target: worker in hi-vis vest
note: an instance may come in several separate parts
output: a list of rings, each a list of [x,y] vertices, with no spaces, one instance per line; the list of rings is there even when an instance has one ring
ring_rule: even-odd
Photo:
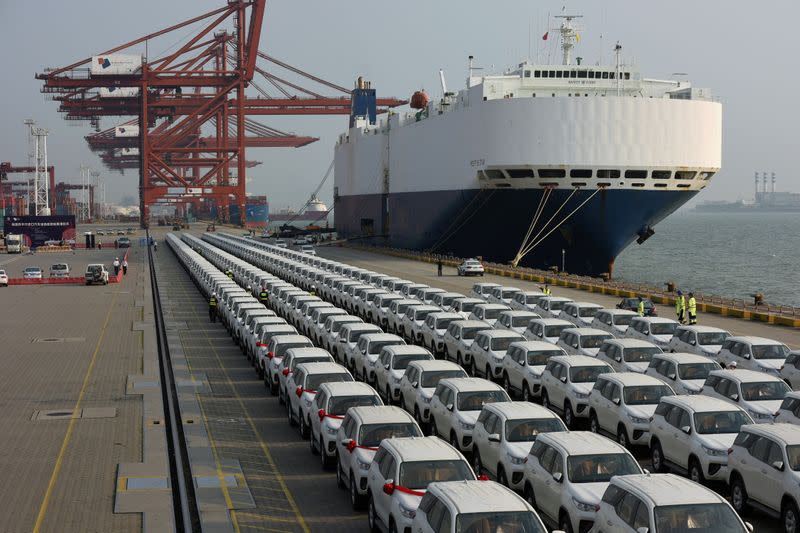
[[[675,310],[678,322],[682,324],[685,323],[686,302],[682,292],[680,289],[677,293],[677,297],[675,303]]]
[[[210,322],[215,323],[217,316],[217,306],[218,302],[215,294],[212,293],[209,299],[209,318]]]
[[[693,325],[697,323],[697,305],[696,300],[692,292],[689,293],[688,306],[687,308],[688,312],[688,316],[689,324]]]
[[[638,312],[639,316],[645,316],[645,305],[642,297],[640,296],[639,295],[638,304]]]

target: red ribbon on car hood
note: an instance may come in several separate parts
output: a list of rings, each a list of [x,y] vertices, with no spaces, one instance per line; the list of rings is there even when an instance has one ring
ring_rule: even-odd
[[[423,496],[427,493],[424,491],[416,490],[405,487],[399,485],[395,485],[393,490],[400,492],[415,496]]]
[[[371,451],[377,451],[379,447],[372,447],[359,445],[353,440],[352,440],[347,444],[346,448],[347,446],[348,451],[352,453],[354,449],[358,448],[359,449],[363,449]]]

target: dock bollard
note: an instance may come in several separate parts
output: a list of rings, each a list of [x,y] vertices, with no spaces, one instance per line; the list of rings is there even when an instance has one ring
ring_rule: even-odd
[[[665,284],[667,288],[667,292],[671,292],[669,293],[675,292],[675,284],[673,281],[669,281],[665,283]]]
[[[754,298],[754,305],[758,306],[764,304],[764,297],[762,293],[754,293],[750,295]]]

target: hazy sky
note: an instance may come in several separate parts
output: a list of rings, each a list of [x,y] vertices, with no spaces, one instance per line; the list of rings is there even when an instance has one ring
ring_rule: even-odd
[[[612,48],[617,39],[623,44],[625,60],[636,62],[645,77],[664,77],[677,72],[686,73],[696,87],[709,87],[723,103],[723,169],[698,199],[733,199],[752,196],[754,170],[777,172],[779,190],[800,191],[797,155],[800,150],[800,107],[795,92],[800,75],[795,67],[800,46],[792,24],[800,19],[800,1],[778,0],[760,4],[738,0],[674,0],[670,2],[619,0],[557,2],[516,0],[443,2],[367,0],[269,0],[260,50],[348,88],[359,74],[367,77],[382,96],[409,97],[418,87],[439,94],[438,69],[444,68],[450,91],[464,86],[467,56],[473,54],[478,64],[499,71],[527,57],[532,34],[532,56],[548,57],[543,45],[552,45],[551,59],[557,63],[556,39],[542,42],[548,15],[566,11],[583,14],[581,40],[575,52],[587,63],[612,63]],[[0,160],[26,163],[26,133],[23,120],[30,117],[49,129],[48,150],[59,180],[78,181],[79,166],[84,163],[101,170],[107,178],[110,201],[136,193],[139,174],[108,172],[88,149],[82,136],[91,132],[88,122],[64,122],[33,76],[47,67],[58,67],[223,5],[224,0],[38,1],[0,0],[0,39],[3,79],[0,83]],[[250,171],[249,192],[269,194],[272,209],[302,205],[324,174],[333,157],[333,142],[348,124],[345,116],[321,117],[260,117],[262,123],[299,134],[320,137],[318,142],[300,149],[250,149],[247,158],[264,162]],[[190,36],[185,29],[149,46],[151,58]],[[331,201],[332,178],[320,194],[325,202]],[[104,129],[122,121],[106,119],[100,123]]]

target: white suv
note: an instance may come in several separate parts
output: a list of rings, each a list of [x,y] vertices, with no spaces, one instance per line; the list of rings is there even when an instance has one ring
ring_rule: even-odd
[[[738,368],[766,372],[775,375],[779,375],[784,362],[790,351],[787,346],[777,341],[764,338],[747,336],[749,337],[730,337],[725,340],[717,356],[717,360],[724,368]]]
[[[473,432],[473,463],[475,471],[479,474],[485,471],[492,475],[498,482],[520,492],[522,492],[525,464],[532,445],[541,433],[567,431],[566,427],[556,414],[538,405],[527,402],[496,402],[485,405],[477,419]]]
[[[498,304],[509,305],[513,299],[514,295],[522,291],[519,288],[507,286],[498,286],[491,289],[487,298],[487,302]]]
[[[690,480],[670,474],[619,475],[612,478],[601,501],[591,533],[609,532],[676,532],[695,531],[727,533],[747,533],[753,531],[752,526],[744,523],[727,501],[715,492]]]
[[[711,358],[716,360],[717,355],[726,339],[730,336],[730,333],[722,329],[708,326],[692,325],[680,325],[676,330],[668,345],[670,351],[688,353],[693,353]]]
[[[484,303],[484,300],[470,297],[465,297],[463,298],[458,298],[454,299],[449,310],[456,313],[460,314],[463,320],[467,320],[476,304]]]
[[[336,445],[337,485],[341,488],[349,488],[353,509],[360,509],[367,492],[368,473],[377,450],[383,440],[398,437],[421,437],[422,432],[409,413],[396,406],[373,406],[369,407],[353,407],[348,410],[338,430]]]
[[[616,337],[623,336],[634,318],[640,316],[634,311],[619,309],[609,308],[599,309],[592,321],[591,327],[607,331]]]
[[[575,425],[576,417],[585,418],[589,417],[588,401],[590,393],[595,382],[600,375],[615,372],[608,364],[591,357],[583,356],[557,356],[549,358],[542,376],[542,406],[562,412],[567,427],[571,428]]]
[[[775,417],[775,422],[782,422],[795,424],[800,426],[800,392],[796,391],[787,393],[778,410]]]
[[[383,348],[379,356],[379,360],[375,370],[375,388],[383,394],[389,404],[399,401],[400,391],[399,386],[406,369],[412,361],[423,360],[434,360],[433,355],[425,348],[413,345],[391,345]]]
[[[513,309],[519,310],[534,311],[534,310],[539,298],[546,296],[546,294],[540,291],[521,291],[515,294],[513,300],[509,305]]]
[[[444,341],[444,335],[450,323],[463,319],[460,314],[449,312],[435,312],[427,315],[423,324],[420,329],[421,335],[420,343],[424,346],[428,347],[432,353],[438,353],[443,351],[445,346]]]
[[[591,328],[573,328],[563,329],[556,345],[564,349],[568,354],[581,355],[592,357],[596,357],[603,342],[614,338],[612,334],[604,331]]]
[[[479,332],[493,329],[489,325],[482,321],[468,320],[458,320],[450,323],[444,337],[444,354],[446,359],[453,360],[459,364],[465,366],[471,364],[469,353],[470,348]]]
[[[687,353],[664,353],[654,355],[650,362],[645,374],[659,379],[670,385],[677,394],[699,394],[702,390],[706,379],[711,371],[719,370],[719,365],[704,356]]]
[[[390,301],[388,309],[386,313],[386,325],[387,331],[401,335],[403,332],[403,325],[402,321],[409,307],[423,305],[422,302],[416,299],[405,298],[403,299]]]
[[[660,348],[648,342],[637,339],[610,339],[603,342],[597,354],[597,358],[610,364],[615,371],[620,372],[633,372],[644,373],[648,367],[653,356],[663,353]]]
[[[752,418],[742,409],[722,400],[701,395],[676,395],[662,398],[651,420],[650,454],[654,471],[661,472],[671,469],[688,474],[693,481],[702,483],[706,480],[728,480],[727,464],[728,460],[728,452],[743,424],[752,424]]]
[[[510,309],[506,304],[486,303],[484,304],[477,304],[473,309],[469,317],[470,320],[480,320],[486,322],[489,326],[493,327],[498,317],[501,312]]]
[[[534,311],[546,318],[560,318],[560,315],[566,303],[572,302],[571,298],[551,296],[546,296],[539,299],[535,308]]]
[[[312,454],[319,454],[323,469],[327,468],[334,462],[336,451],[336,438],[344,416],[351,407],[364,406],[381,406],[383,402],[375,390],[369,385],[359,382],[326,382],[320,386],[314,400],[314,409],[317,411],[310,414],[311,429],[310,444]]]
[[[574,328],[573,324],[565,320],[554,318],[532,319],[523,335],[530,340],[546,341],[552,344],[557,344],[561,334],[565,329]]]
[[[308,438],[310,430],[310,418],[312,408],[318,388],[325,382],[352,382],[354,377],[343,367],[335,363],[325,362],[311,362],[298,365],[286,385],[296,385],[295,391],[287,391],[287,415],[290,425],[299,424],[301,437]]]
[[[340,330],[338,335],[337,342],[334,346],[331,352],[337,360],[346,366],[352,371],[355,367],[355,362],[358,340],[363,335],[373,333],[384,333],[379,327],[373,324],[361,323],[344,324]]]
[[[509,347],[503,360],[503,366],[502,381],[504,389],[511,394],[515,391],[519,391],[524,401],[531,401],[541,395],[541,377],[547,362],[553,356],[567,355],[563,349],[541,341],[525,341],[513,342]]]
[[[483,375],[486,379],[498,379],[502,376],[503,366],[503,361],[506,355],[506,351],[513,342],[526,341],[525,337],[512,331],[492,329],[478,332],[469,350],[469,358],[471,362],[471,372],[473,376]]]
[[[470,293],[473,297],[478,298],[484,301],[487,301],[489,295],[494,287],[498,287],[501,285],[494,283],[474,283]]]
[[[511,400],[507,393],[497,384],[480,378],[463,377],[443,379],[437,385],[430,403],[430,417],[431,435],[439,436],[449,441],[451,445],[463,451],[468,451],[472,449],[472,432],[483,405],[496,402],[507,402]]]
[[[500,313],[497,320],[494,325],[494,329],[506,329],[521,334],[525,332],[531,320],[542,317],[533,312],[524,310],[508,310]]]
[[[703,388],[703,394],[720,398],[740,406],[747,411],[756,423],[770,423],[774,421],[774,415],[778,410],[786,394],[791,390],[785,382],[773,375],[747,370],[716,370],[711,372],[707,378]]]
[[[800,512],[797,505],[800,500],[800,438],[800,426],[780,423],[772,425],[749,425],[743,426],[733,445],[728,458],[728,465],[733,507],[741,514],[745,513],[750,506],[756,506],[773,514],[780,514],[784,532],[797,532],[800,527]]]
[[[378,359],[383,348],[387,346],[398,345],[406,345],[405,341],[400,337],[396,335],[385,333],[368,333],[361,336],[354,351],[354,368],[353,373],[356,378],[369,383],[373,383],[375,378]]]
[[[523,493],[527,501],[537,507],[547,521],[562,530],[573,532],[586,532],[592,527],[600,501],[612,477],[621,475],[642,474],[642,469],[631,454],[623,447],[604,437],[581,431],[540,434],[531,448],[524,469],[524,486]]]
[[[800,351],[795,351],[789,352],[780,372],[781,376],[793,390],[800,390]]]
[[[590,412],[590,430],[594,433],[604,433],[611,436],[615,436],[618,443],[625,447],[632,445],[648,445],[650,441],[650,421],[661,398],[674,395],[674,391],[662,381],[652,377],[632,372],[622,372],[599,376],[590,394],[589,400]]]
[[[409,438],[393,438],[382,441],[374,458],[368,474],[368,520],[371,531],[385,530],[392,531],[411,531],[412,522],[420,502],[431,482],[475,480],[476,476],[462,454],[444,441],[435,437],[413,437]]]
[[[442,379],[468,376],[462,367],[453,362],[433,360],[427,361],[420,360],[410,362],[399,384],[400,393],[399,398],[399,405],[411,413],[420,423],[427,424],[430,416],[430,402],[438,382]]]
[[[591,327],[596,315],[602,308],[602,306],[591,302],[569,302],[565,304],[559,317],[573,323],[577,327]]]
[[[635,317],[626,331],[625,336],[629,338],[634,338],[644,340],[656,345],[665,350],[669,349],[669,343],[673,336],[679,325],[677,321],[667,318],[650,316]]]

